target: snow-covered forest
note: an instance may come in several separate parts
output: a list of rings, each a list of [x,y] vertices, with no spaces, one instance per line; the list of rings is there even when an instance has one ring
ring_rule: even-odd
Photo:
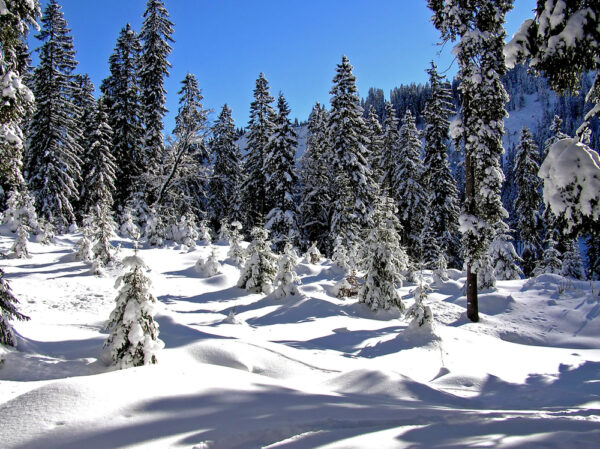
[[[110,75],[97,87],[77,67],[75,43],[59,0],[50,0],[42,10],[37,0],[0,0],[0,448],[43,448],[454,447],[598,447],[600,413],[600,125],[600,17],[595,0],[538,0],[535,14],[511,39],[503,24],[512,0],[427,0],[441,43],[454,46],[458,75],[449,81],[430,63],[427,84],[400,85],[386,94],[375,86],[361,98],[351,62],[345,55],[331,71],[330,104],[316,103],[309,117],[294,121],[284,92],[272,96],[266,73],[257,76],[247,125],[236,123],[226,102],[212,121],[203,101],[201,81],[189,72],[181,82],[174,130],[163,129],[174,28],[164,0],[147,0],[140,31],[124,25],[107,62]],[[28,42],[32,32],[39,43],[37,64],[33,67]]]

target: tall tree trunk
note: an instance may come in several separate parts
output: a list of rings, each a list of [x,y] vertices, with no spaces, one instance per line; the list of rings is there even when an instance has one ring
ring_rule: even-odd
[[[472,263],[469,259],[467,263],[467,283],[466,287],[467,303],[467,317],[473,322],[479,322],[478,307],[477,274],[472,271]],[[465,185],[466,203],[466,212],[471,215],[475,215],[475,191],[473,166],[470,154],[467,152],[465,156],[465,173],[466,181]]]

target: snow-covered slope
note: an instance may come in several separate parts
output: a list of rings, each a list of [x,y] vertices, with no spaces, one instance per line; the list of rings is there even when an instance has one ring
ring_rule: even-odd
[[[301,296],[280,299],[235,288],[240,269],[224,263],[221,274],[202,279],[193,268],[196,261],[210,252],[202,246],[189,253],[176,248],[141,249],[160,307],[157,317],[165,347],[158,355],[158,365],[116,371],[103,363],[104,325],[114,304],[116,270],[102,278],[91,275],[88,266],[71,258],[78,235],[66,235],[49,246],[30,243],[31,259],[3,259],[9,283],[31,321],[15,323],[20,351],[0,348],[0,446],[4,449],[49,448],[312,448],[557,447],[596,448],[600,439],[600,284],[572,281],[548,274],[531,280],[500,282],[497,290],[480,294],[482,321],[478,325],[466,321],[462,273],[452,272],[452,280],[436,285],[428,300],[436,321],[433,332],[409,330],[407,322],[395,311],[372,313],[355,299],[338,299],[330,295],[342,273],[327,261],[299,266]],[[13,237],[4,229],[0,250],[7,251]],[[121,258],[132,253],[131,241],[121,240]],[[399,291],[410,305],[412,284]],[[223,262],[228,247],[217,245],[218,259]]]

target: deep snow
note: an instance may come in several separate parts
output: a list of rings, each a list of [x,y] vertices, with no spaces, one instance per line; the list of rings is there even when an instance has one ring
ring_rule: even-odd
[[[177,248],[141,249],[160,306],[156,318],[165,349],[158,353],[158,365],[116,371],[103,363],[104,328],[118,292],[112,287],[121,270],[108,271],[105,277],[92,276],[89,265],[73,260],[74,245],[80,234],[61,236],[51,246],[29,243],[31,259],[3,259],[1,263],[22,310],[32,321],[14,323],[18,336],[18,351],[0,348],[0,447],[4,449],[45,448],[101,449],[114,448],[329,448],[598,447],[600,432],[600,283],[570,281],[551,274],[528,280],[498,282],[497,290],[480,293],[481,323],[473,324],[466,319],[462,272],[452,271],[450,280],[436,285],[425,303],[432,308],[435,323],[433,332],[408,330],[408,322],[394,311],[373,313],[355,299],[340,299],[330,296],[342,273],[328,261],[299,265],[300,295],[283,298],[250,293],[235,286],[240,269],[224,263],[219,274],[204,279],[194,268],[198,258],[209,256],[210,248],[200,245],[192,253]],[[15,236],[1,227],[0,251],[7,253]],[[120,259],[133,253],[131,241],[116,239],[121,245]],[[413,284],[398,290],[409,307]],[[216,245],[219,262],[225,260],[228,246]]]

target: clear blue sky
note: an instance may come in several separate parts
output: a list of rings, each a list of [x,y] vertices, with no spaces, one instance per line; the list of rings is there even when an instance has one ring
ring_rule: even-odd
[[[215,118],[224,103],[229,103],[238,127],[246,125],[255,82],[260,72],[264,72],[270,83],[272,96],[281,91],[289,102],[292,118],[306,119],[316,100],[329,106],[329,92],[336,65],[344,53],[353,64],[360,95],[365,97],[370,87],[383,88],[387,98],[391,89],[402,84],[427,81],[425,70],[432,59],[450,77],[456,73],[456,62],[452,66],[451,46],[447,45],[439,56],[439,33],[430,22],[431,12],[422,0],[165,0],[175,30],[173,50],[169,59],[173,67],[166,82],[168,115],[165,119],[165,134],[172,131],[177,110],[177,92],[187,72],[195,74],[203,93],[205,107],[215,110],[210,119]],[[97,88],[108,73],[108,57],[112,52],[120,30],[128,22],[139,32],[147,0],[59,0],[66,20],[72,30],[78,63],[77,73],[88,73]],[[512,36],[524,19],[532,16],[536,0],[515,0],[515,7],[507,19],[507,32]],[[39,46],[39,41],[31,39],[32,48]]]

